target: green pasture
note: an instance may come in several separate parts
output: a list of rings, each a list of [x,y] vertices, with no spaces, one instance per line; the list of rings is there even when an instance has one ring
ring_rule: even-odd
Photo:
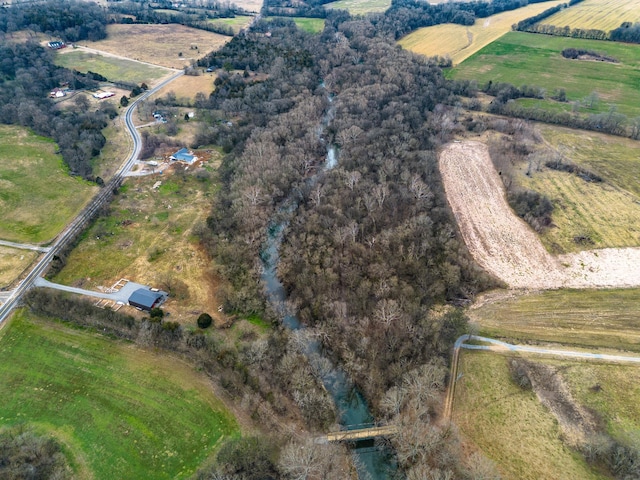
[[[165,479],[188,478],[224,439],[238,434],[238,427],[233,417],[211,392],[206,379],[178,359],[154,354],[125,343],[107,339],[86,330],[71,328],[63,324],[38,318],[23,310],[17,311],[11,324],[4,329],[0,338],[0,423],[6,426],[25,423],[52,435],[64,444],[78,478],[109,479]]]
[[[480,331],[487,336],[505,338],[517,343],[524,343],[528,341],[553,342],[580,347],[610,348],[640,352],[640,289],[592,290],[566,290],[540,292],[499,299],[470,310],[469,314],[473,321],[478,324]]]
[[[43,243],[49,241],[58,234],[71,219],[77,215],[98,188],[77,177],[71,177],[62,161],[61,155],[55,155],[56,145],[52,140],[38,136],[23,127],[0,125],[0,213],[0,239],[26,243]]]
[[[231,27],[236,34],[243,28],[250,23],[253,17],[249,16],[238,15],[232,18],[218,18],[209,20],[210,23],[226,25]]]
[[[599,96],[599,105],[593,112],[607,111],[610,105],[615,106],[619,112],[631,117],[640,115],[640,101],[637,93],[640,88],[640,45],[635,45],[593,40],[586,40],[517,32],[509,32],[473,55],[448,72],[448,77],[456,79],[472,79],[483,85],[490,81],[511,83],[517,86],[528,85],[535,85],[546,89],[549,96],[558,88],[565,88],[568,101],[581,101],[595,91]],[[562,50],[569,47],[591,50],[611,56],[617,59],[620,63],[613,63],[564,59],[561,54]],[[564,108],[549,105],[552,101],[538,103],[543,108]],[[585,113],[592,111],[583,107],[581,111]]]
[[[346,10],[355,15],[362,15],[373,12],[385,12],[391,5],[391,0],[340,0],[325,4],[325,7],[331,9],[337,9]]]
[[[167,70],[162,68],[120,58],[101,55],[79,50],[62,53],[58,53],[55,58],[56,65],[79,71],[84,73],[91,71],[102,75],[111,81],[120,81],[131,82],[139,84],[144,82],[149,83],[167,74]]]
[[[299,29],[312,34],[319,33],[323,31],[325,22],[324,19],[317,18],[301,17],[283,17],[273,16],[265,18],[268,20],[279,18],[293,21]]]

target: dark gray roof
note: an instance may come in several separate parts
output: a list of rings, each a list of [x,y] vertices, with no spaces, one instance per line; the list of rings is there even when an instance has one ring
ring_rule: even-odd
[[[164,296],[163,292],[153,292],[146,288],[141,288],[134,291],[129,298],[129,303],[148,308],[152,308],[158,299],[162,298]]]

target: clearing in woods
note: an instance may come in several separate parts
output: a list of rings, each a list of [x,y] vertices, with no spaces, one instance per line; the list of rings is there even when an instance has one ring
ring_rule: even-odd
[[[191,478],[195,471],[215,450],[222,440],[238,434],[238,426],[233,416],[213,393],[208,378],[176,357],[156,354],[113,339],[109,339],[85,329],[72,328],[62,323],[38,318],[23,310],[18,310],[9,324],[0,333],[0,345],[3,367],[0,371],[0,416],[3,425],[32,424],[39,431],[52,434],[64,443],[77,479],[148,479],[151,471],[155,479]]]
[[[224,18],[210,19],[209,22],[213,24],[217,24],[224,25],[231,27],[236,34],[250,23],[254,17],[253,16],[237,15],[232,18]]]
[[[515,215],[507,203],[503,184],[491,161],[486,145],[479,142],[466,141],[447,145],[441,153],[439,163],[447,198],[455,216],[463,238],[471,254],[481,266],[513,288],[533,288],[546,289],[566,287],[572,288],[619,287],[640,286],[640,270],[628,267],[640,264],[640,248],[602,249],[555,256],[548,253],[537,236],[526,223]]]
[[[391,0],[340,0],[325,4],[325,8],[346,10],[353,15],[363,15],[367,13],[378,12],[385,12],[391,5]]]
[[[541,21],[540,24],[552,25],[559,27],[569,26],[570,28],[595,29],[609,31],[619,27],[624,22],[629,22],[634,23],[640,21],[640,0],[585,0],[585,1],[572,6],[561,11]]]
[[[97,190],[96,186],[77,177],[70,176],[61,156],[55,154],[56,145],[52,140],[38,136],[23,127],[0,125],[0,239],[24,243],[43,243],[52,240],[64,227],[73,218],[79,213]]]
[[[427,56],[449,56],[454,64],[458,64],[473,54],[511,30],[512,25],[523,19],[533,16],[553,6],[563,3],[562,1],[552,1],[541,3],[531,4],[515,10],[504,12],[485,18],[478,18],[472,27],[453,24],[445,24],[421,28],[409,34],[400,40],[399,44],[404,48]]]
[[[118,55],[125,53],[128,58],[142,61],[170,68],[180,69],[208,53],[218,49],[233,37],[222,35],[176,24],[134,24],[130,25],[118,24],[107,25],[108,38],[95,42],[83,41],[82,45]],[[197,50],[192,47],[197,46]]]

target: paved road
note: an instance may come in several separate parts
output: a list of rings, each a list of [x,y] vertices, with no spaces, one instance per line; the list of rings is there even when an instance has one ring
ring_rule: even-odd
[[[114,188],[119,186],[124,175],[131,169],[138,157],[142,146],[142,140],[133,123],[132,115],[138,103],[156,92],[183,74],[183,71],[179,71],[138,97],[128,108],[125,114],[125,124],[133,139],[134,147],[132,152],[112,178],[99,192],[96,196],[56,239],[50,248],[35,265],[18,287],[10,293],[9,297],[0,307],[0,324],[5,320],[27,290],[33,286],[35,280],[45,272],[53,257],[65,247],[84,227],[89,220],[101,206],[105,202],[109,199]]]
[[[463,335],[458,338],[455,343],[451,368],[449,386],[445,400],[443,415],[449,422],[451,420],[452,410],[455,393],[455,388],[458,378],[458,366],[459,352],[461,348],[472,350],[479,350],[499,352],[521,352],[575,359],[597,360],[614,363],[625,363],[640,364],[640,357],[634,356],[606,354],[538,347],[525,345],[517,345],[511,344],[498,340],[486,337],[471,335]],[[482,342],[489,345],[468,344],[464,342],[471,341]]]
[[[19,249],[23,249],[41,252],[45,253],[49,251],[52,247],[43,247],[36,245],[18,243],[2,240],[0,240],[0,246],[4,246]]]

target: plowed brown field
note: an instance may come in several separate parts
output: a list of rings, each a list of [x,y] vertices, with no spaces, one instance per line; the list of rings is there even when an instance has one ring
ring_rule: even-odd
[[[484,268],[513,288],[560,288],[627,287],[640,285],[640,248],[604,249],[579,252],[555,257],[545,250],[537,235],[512,211],[507,202],[504,187],[499,174],[493,166],[486,145],[480,142],[467,141],[448,144],[441,153],[439,163],[447,197],[466,244],[475,260]]]

